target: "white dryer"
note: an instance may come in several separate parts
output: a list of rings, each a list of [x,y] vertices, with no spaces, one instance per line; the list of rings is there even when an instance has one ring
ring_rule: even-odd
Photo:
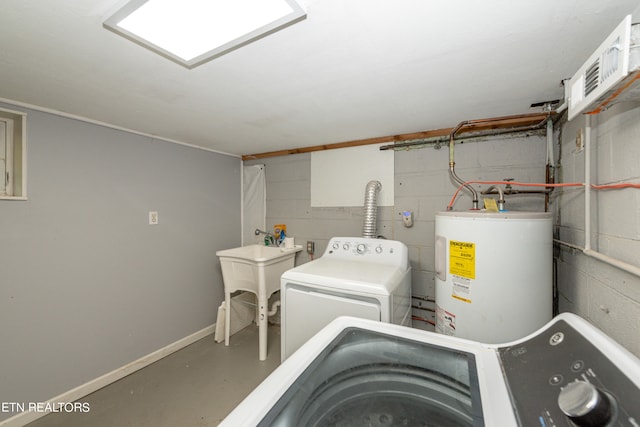
[[[407,247],[401,242],[389,240],[353,237],[334,237],[330,241],[322,257],[287,271],[281,277],[281,356],[283,361],[326,325],[339,316],[349,316],[408,326],[411,322],[411,270],[409,264]]]

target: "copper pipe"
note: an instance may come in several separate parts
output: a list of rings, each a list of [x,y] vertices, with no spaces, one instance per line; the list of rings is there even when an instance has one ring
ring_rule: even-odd
[[[449,167],[450,177],[459,184],[464,186],[465,189],[471,193],[472,197],[472,210],[479,210],[478,203],[478,195],[475,189],[469,185],[463,180],[457,175],[455,171],[454,150],[454,146],[455,144],[454,139],[455,135],[468,121],[464,122],[460,122],[451,132],[449,138],[449,152],[450,156]]]
[[[530,114],[526,115],[518,115],[496,118],[492,118],[462,121],[457,126],[453,128],[449,136],[449,145],[450,155],[449,168],[450,176],[459,184],[464,186],[472,195],[472,210],[478,210],[478,195],[476,190],[471,186],[465,183],[465,181],[458,177],[455,171],[454,150],[454,143],[455,135],[463,128],[472,125],[488,124],[494,122],[509,120],[515,120],[535,117],[539,117],[539,114]],[[525,127],[526,130],[539,128],[547,122],[549,116],[545,116],[539,123]]]

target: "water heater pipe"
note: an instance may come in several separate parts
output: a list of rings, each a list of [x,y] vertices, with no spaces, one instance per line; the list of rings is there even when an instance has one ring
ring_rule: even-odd
[[[367,185],[365,189],[364,212],[363,237],[368,238],[377,238],[377,194],[380,190],[382,186],[379,181],[370,181]]]
[[[545,167],[545,182],[551,184],[555,183],[555,165],[553,143],[553,122],[550,116],[547,120],[546,134],[547,144],[547,159]],[[553,186],[549,189],[545,190],[545,205],[545,212],[549,212],[550,198],[550,194],[553,190]]]
[[[550,116],[547,120],[546,136],[547,140],[547,165],[553,168],[555,165],[553,146],[553,122]]]
[[[509,120],[528,117],[524,115],[514,116],[498,118],[461,121],[449,134],[449,170],[451,178],[471,193],[473,206],[472,205],[472,210],[479,210],[478,199],[478,195],[475,189],[469,184],[472,181],[464,181],[456,174],[455,169],[454,149],[455,141],[454,143],[455,136],[461,129],[468,126],[485,125],[489,125],[495,122],[499,122],[509,119]],[[549,112],[547,116],[543,120],[536,124],[520,129],[521,130],[529,130],[541,128],[545,123],[547,123],[547,133],[550,125],[553,130],[553,123]],[[450,204],[447,208],[447,210],[452,210],[452,205]]]
[[[482,192],[482,194],[488,194],[492,191],[495,190],[497,191],[499,195],[498,204],[498,210],[501,212],[505,210],[505,204],[506,202],[504,196],[504,192],[500,186],[496,185],[491,185],[487,190]]]
[[[455,135],[461,128],[470,123],[469,121],[460,122],[451,132],[449,139],[449,171],[451,178],[470,192],[472,196],[472,210],[479,210],[478,201],[478,195],[475,189],[469,185],[465,183],[465,181],[458,177],[455,171],[454,140]]]

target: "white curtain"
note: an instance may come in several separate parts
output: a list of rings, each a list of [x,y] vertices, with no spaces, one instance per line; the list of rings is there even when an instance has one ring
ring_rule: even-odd
[[[242,233],[242,246],[257,243],[258,239],[253,231],[257,228],[265,231],[266,217],[266,191],[265,168],[264,164],[257,165],[243,166],[243,204]]]

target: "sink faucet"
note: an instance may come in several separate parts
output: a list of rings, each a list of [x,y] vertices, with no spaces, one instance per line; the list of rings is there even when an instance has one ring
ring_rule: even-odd
[[[277,246],[277,241],[274,235],[268,232],[260,230],[261,229],[255,229],[254,234],[257,236],[261,234],[265,234],[265,241],[268,241],[269,245]]]

